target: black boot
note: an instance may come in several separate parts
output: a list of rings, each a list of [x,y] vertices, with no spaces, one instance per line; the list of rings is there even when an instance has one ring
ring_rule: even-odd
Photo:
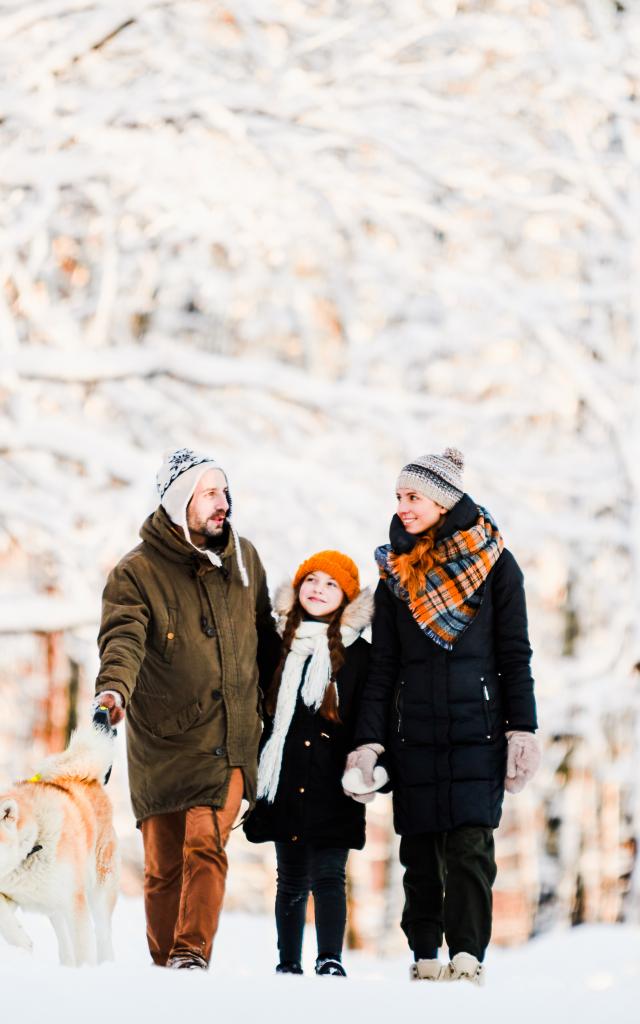
[[[303,970],[301,965],[299,962],[289,961],[285,961],[276,965],[276,973],[281,974],[286,974],[303,975]]]
[[[316,959],[315,974],[322,976],[335,976],[346,977],[346,972],[339,958],[328,956],[323,956]]]

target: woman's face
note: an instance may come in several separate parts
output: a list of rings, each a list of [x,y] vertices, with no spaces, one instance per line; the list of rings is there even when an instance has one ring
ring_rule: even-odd
[[[427,496],[413,490],[401,487],[397,492],[397,513],[407,531],[412,534],[420,534],[436,524],[447,511],[443,506],[439,505]]]
[[[341,604],[344,594],[340,586],[331,576],[324,572],[316,570],[306,576],[301,585],[299,593],[299,600],[304,610],[310,615],[317,618],[323,618],[332,614]]]

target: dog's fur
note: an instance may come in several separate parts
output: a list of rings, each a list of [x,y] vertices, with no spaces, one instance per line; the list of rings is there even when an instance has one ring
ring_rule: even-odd
[[[112,807],[102,783],[113,757],[113,740],[104,732],[90,728],[75,734],[66,750],[45,760],[38,772],[38,781],[22,781],[0,796],[0,932],[10,944],[30,950],[33,944],[14,913],[17,907],[45,913],[50,919],[57,937],[61,964],[76,965],[112,959],[111,918],[118,890],[118,864],[117,841],[112,822]],[[94,940],[91,917],[95,928]]]

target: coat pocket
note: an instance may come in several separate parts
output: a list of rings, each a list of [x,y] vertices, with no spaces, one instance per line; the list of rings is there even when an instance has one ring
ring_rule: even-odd
[[[158,737],[165,738],[183,733],[189,729],[199,718],[202,710],[199,701],[194,701],[175,712],[149,724],[149,728],[152,733]]]

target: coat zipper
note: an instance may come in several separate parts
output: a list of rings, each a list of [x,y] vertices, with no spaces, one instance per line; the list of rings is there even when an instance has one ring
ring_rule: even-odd
[[[486,732],[486,739],[491,741],[491,729],[489,709],[489,705],[490,697],[488,688],[485,682],[485,677],[481,677],[483,701],[482,700]]]
[[[398,719],[397,727],[397,731],[401,741],[404,742],[404,738],[402,735],[402,723],[401,698],[402,686],[403,688],[405,682],[401,681],[398,688],[396,696],[396,711]]]

